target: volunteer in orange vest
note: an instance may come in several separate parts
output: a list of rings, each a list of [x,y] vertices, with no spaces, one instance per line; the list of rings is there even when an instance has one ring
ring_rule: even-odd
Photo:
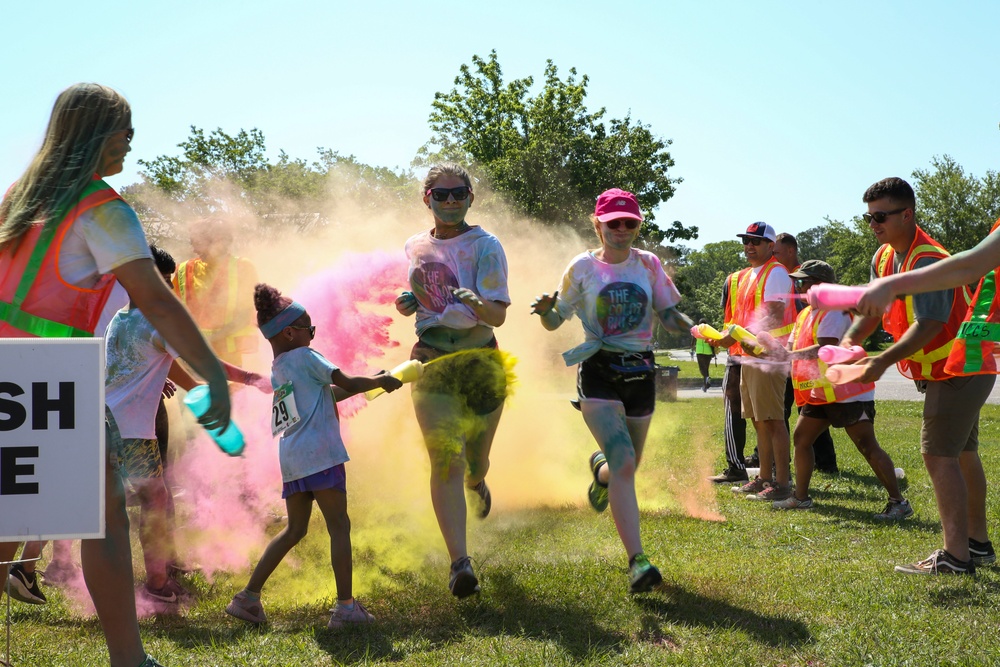
[[[896,342],[880,354],[860,362],[867,368],[860,381],[876,381],[893,362],[904,376],[914,379],[926,393],[921,434],[921,452],[934,489],[944,536],[944,548],[915,563],[896,566],[898,572],[918,574],[973,574],[976,565],[996,560],[987,535],[985,504],[987,483],[978,452],[978,426],[980,409],[992,390],[996,378],[992,373],[955,377],[947,372],[946,365],[971,300],[966,288],[939,289],[893,301],[881,321]],[[928,266],[947,258],[949,253],[915,224],[915,196],[909,184],[900,178],[887,178],[869,187],[863,198],[869,211],[863,216],[882,245],[876,253],[871,268],[872,279],[902,274]],[[865,303],[865,316],[856,320],[841,343],[847,346],[858,344],[874,331],[880,319]]]
[[[734,490],[753,500],[775,501],[785,499],[791,494],[789,461],[790,455],[790,438],[784,423],[784,394],[787,372],[784,366],[758,358],[752,346],[742,345],[741,398],[743,417],[752,421],[757,437],[761,474]],[[733,314],[734,322],[754,334],[767,331],[782,347],[787,342],[794,322],[795,308],[787,297],[793,288],[787,270],[772,256],[776,233],[771,226],[763,222],[750,224],[745,233],[736,235],[743,240],[745,255],[750,266],[739,273]],[[736,343],[735,339],[727,336],[723,343]],[[775,472],[772,478],[772,463]]]
[[[910,504],[901,494],[891,458],[879,445],[874,430],[875,409],[874,396],[875,383],[852,383],[834,386],[825,378],[826,364],[819,360],[817,355],[820,345],[837,345],[851,323],[851,316],[845,311],[817,311],[807,305],[798,315],[788,346],[795,403],[800,411],[793,435],[795,472],[795,491],[791,497],[771,503],[775,509],[808,509],[814,506],[808,492],[815,463],[813,443],[817,435],[831,426],[845,430],[888,493],[888,502],[883,511],[874,515],[875,520],[902,520],[914,514]],[[794,282],[796,292],[804,294],[813,284],[836,283],[835,271],[828,263],[818,260],[808,260],[790,275]]]
[[[732,344],[727,353],[727,360],[723,380],[724,418],[724,435],[726,468],[720,473],[707,479],[716,484],[731,483],[744,483],[748,481],[744,455],[746,440],[746,421],[743,417],[740,395],[741,367],[740,361],[741,347],[737,344]],[[733,314],[740,275],[750,269],[744,269],[728,275],[723,284],[721,303],[724,316],[722,331],[734,324]],[[721,346],[722,341],[710,341],[715,348]]]
[[[174,278],[174,289],[180,299],[188,308],[199,327],[220,359],[237,366],[244,364],[244,356],[256,352],[259,341],[253,305],[253,290],[257,282],[257,273],[251,261],[232,255],[233,229],[230,222],[217,218],[207,218],[194,222],[190,228],[190,241],[196,257],[180,263]]]
[[[829,429],[824,429],[813,444],[816,471],[833,474],[839,473],[835,447]],[[774,256],[786,269],[790,274],[800,268],[800,262],[798,256],[797,239],[790,233],[778,233],[774,247]],[[796,403],[790,377],[786,382],[784,401],[784,419],[787,429],[789,428],[792,406]],[[792,302],[798,313],[805,302],[801,301]],[[755,462],[754,467],[760,464]]]
[[[92,337],[101,312],[116,279],[171,345],[210,383],[211,405],[201,423],[223,428],[229,424],[229,393],[223,370],[188,314],[167,287],[153,264],[143,229],[134,211],[102,179],[121,172],[134,133],[130,105],[116,90],[96,84],[75,84],[61,93],[55,102],[43,145],[36,157],[0,203],[0,337]],[[103,630],[113,667],[149,667],[159,664],[144,652],[136,618],[128,519],[118,458],[121,441],[112,417],[105,423],[108,454],[106,470],[106,538],[83,540],[81,552],[84,576]],[[17,544],[1,544],[0,561],[9,561]]]

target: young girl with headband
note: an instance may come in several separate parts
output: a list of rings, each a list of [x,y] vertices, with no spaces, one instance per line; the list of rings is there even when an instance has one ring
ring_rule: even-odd
[[[306,309],[265,283],[255,286],[254,299],[260,331],[271,345],[274,356],[271,379],[275,394],[271,423],[274,435],[280,435],[279,453],[288,524],[266,547],[244,590],[236,594],[226,609],[227,613],[257,625],[267,621],[260,597],[263,586],[287,553],[306,535],[314,498],[323,514],[331,540],[331,561],[339,599],[328,623],[328,628],[335,629],[351,624],[372,622],[375,618],[353,597],[350,522],[347,512],[345,464],[349,459],[341,434],[336,401],[377,387],[391,393],[403,384],[391,375],[349,376],[309,346],[316,330]]]

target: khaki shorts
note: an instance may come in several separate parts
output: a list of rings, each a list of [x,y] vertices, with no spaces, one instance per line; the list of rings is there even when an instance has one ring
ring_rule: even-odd
[[[767,372],[748,363],[742,366],[740,388],[742,414],[743,418],[755,421],[784,420],[784,400],[787,372]]]
[[[980,410],[993,388],[996,379],[995,375],[975,375],[940,381],[928,381],[924,403],[921,437],[921,454],[948,457],[957,457],[964,451],[978,451],[978,426]]]

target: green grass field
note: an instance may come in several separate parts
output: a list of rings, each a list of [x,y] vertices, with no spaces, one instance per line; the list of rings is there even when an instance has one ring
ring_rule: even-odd
[[[325,629],[330,599],[299,603],[277,581],[264,591],[270,625],[257,630],[222,613],[228,600],[245,582],[247,571],[218,577],[210,583],[198,575],[184,580],[197,597],[182,617],[152,617],[141,622],[146,649],[166,665],[705,665],[917,666],[1000,665],[1000,569],[984,566],[975,578],[921,577],[894,574],[893,565],[925,557],[941,544],[937,511],[918,451],[919,403],[885,402],[878,405],[877,429],[884,447],[907,473],[905,491],[917,514],[904,524],[881,525],[870,517],[884,505],[884,492],[844,434],[834,432],[842,474],[814,476],[815,510],[784,513],[736,497],[726,488],[707,488],[698,482],[721,461],[721,399],[703,399],[660,404],[639,482],[645,549],[665,575],[662,590],[630,598],[626,593],[625,559],[609,514],[598,516],[583,504],[497,513],[471,529],[470,545],[484,592],[466,601],[455,601],[445,589],[443,555],[412,566],[377,563],[374,553],[356,548],[356,571],[377,568],[384,576],[362,593],[365,604],[379,619],[374,626],[337,632]],[[49,587],[50,603],[43,608],[12,603],[12,665],[97,665],[107,663],[97,620],[73,616],[59,590]],[[985,407],[981,427],[982,453],[988,477],[1000,484],[998,406]],[[1000,526],[1000,504],[995,485],[988,499],[992,528]],[[580,493],[586,492],[586,472],[581,470]],[[322,535],[319,512],[312,532]],[[711,467],[706,463],[706,451],[716,454]],[[496,487],[493,495],[515,491]]]

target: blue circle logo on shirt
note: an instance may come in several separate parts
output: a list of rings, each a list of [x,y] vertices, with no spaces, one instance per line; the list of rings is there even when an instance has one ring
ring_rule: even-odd
[[[633,283],[621,282],[607,284],[600,292],[597,299],[597,310],[598,320],[605,335],[615,335],[629,332],[637,328],[642,322],[645,316],[648,302],[648,295],[643,290]]]
[[[437,262],[425,262],[415,269],[411,276],[411,284],[415,296],[424,308],[437,313],[442,313],[449,305],[457,302],[451,291],[459,287],[459,281],[448,265]]]

